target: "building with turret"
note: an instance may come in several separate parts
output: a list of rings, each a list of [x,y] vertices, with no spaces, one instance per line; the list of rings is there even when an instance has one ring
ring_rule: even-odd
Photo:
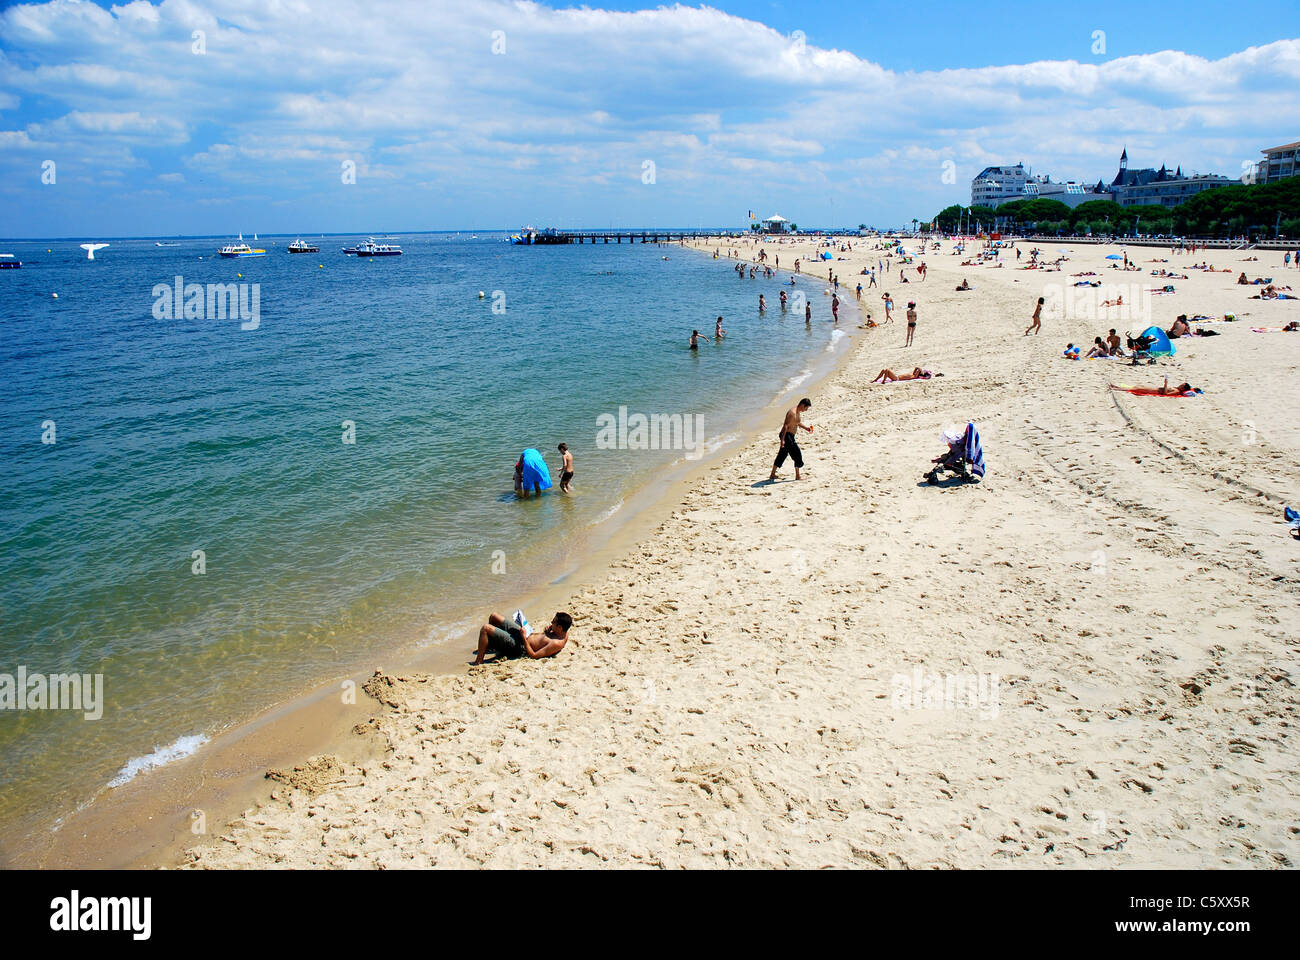
[[[1233,183],[1230,178],[1217,175],[1182,174],[1181,166],[1171,173],[1163,163],[1159,170],[1152,168],[1130,169],[1126,146],[1121,155],[1117,174],[1106,189],[1113,201],[1123,206],[1152,205],[1174,207],[1200,192]]]

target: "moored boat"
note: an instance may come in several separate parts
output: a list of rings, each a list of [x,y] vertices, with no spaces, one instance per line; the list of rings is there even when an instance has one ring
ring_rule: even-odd
[[[374,238],[368,238],[366,242],[353,248],[345,248],[344,252],[354,254],[360,257],[394,256],[403,254],[399,245],[384,243],[377,243]]]
[[[14,269],[21,268],[22,263],[11,254],[0,254],[0,269]]]
[[[222,257],[233,258],[261,257],[266,255],[265,249],[253,249],[243,240],[241,232],[237,243],[229,243],[221,247],[218,252]]]
[[[288,245],[288,252],[292,254],[303,253],[315,253],[319,252],[319,248],[306,242],[299,238]]]

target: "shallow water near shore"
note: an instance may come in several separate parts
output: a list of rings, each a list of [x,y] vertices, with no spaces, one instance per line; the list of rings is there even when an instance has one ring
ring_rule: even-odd
[[[284,240],[264,239],[265,259],[222,261],[210,239],[157,249],[151,241],[117,241],[90,263],[74,244],[10,244],[25,266],[7,274],[0,316],[11,335],[0,348],[4,403],[0,602],[7,628],[0,638],[0,672],[103,674],[104,712],[97,721],[71,710],[7,711],[0,719],[0,823],[16,832],[65,814],[100,791],[200,748],[205,739],[378,650],[436,644],[464,634],[478,608],[561,577],[646,480],[730,440],[746,414],[790,389],[835,346],[821,282],[798,281],[815,303],[812,327],[772,306],[759,318],[758,293],[776,305],[781,280],[738,280],[728,265],[693,251],[655,245],[515,248],[492,239],[415,235],[402,239],[405,256],[370,262],[342,256],[343,238],[322,239],[320,254],[288,256]],[[231,319],[158,320],[154,287],[184,282],[259,284],[260,323],[251,331]],[[600,417],[620,418],[620,411],[702,424],[689,449],[601,449]],[[563,439],[576,459],[575,494],[517,503],[511,490],[511,467],[523,447],[537,446],[556,473]],[[686,351],[691,328],[709,334],[719,312],[730,334],[724,342]]]

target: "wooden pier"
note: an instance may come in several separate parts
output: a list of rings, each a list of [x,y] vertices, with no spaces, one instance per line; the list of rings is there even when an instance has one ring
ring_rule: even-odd
[[[632,231],[602,230],[559,231],[536,234],[531,245],[553,245],[594,243],[667,243],[707,237],[718,237],[721,231],[676,231],[654,230]]]

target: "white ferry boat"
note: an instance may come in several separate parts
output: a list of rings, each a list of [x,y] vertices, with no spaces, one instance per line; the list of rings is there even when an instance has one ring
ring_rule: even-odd
[[[351,248],[345,248],[344,252],[354,254],[361,257],[396,256],[402,254],[402,249],[397,244],[379,243],[373,238],[369,238],[366,242]]]
[[[266,255],[265,249],[253,249],[243,240],[241,232],[237,243],[229,243],[221,247],[218,252],[222,257],[233,258],[261,257]]]

